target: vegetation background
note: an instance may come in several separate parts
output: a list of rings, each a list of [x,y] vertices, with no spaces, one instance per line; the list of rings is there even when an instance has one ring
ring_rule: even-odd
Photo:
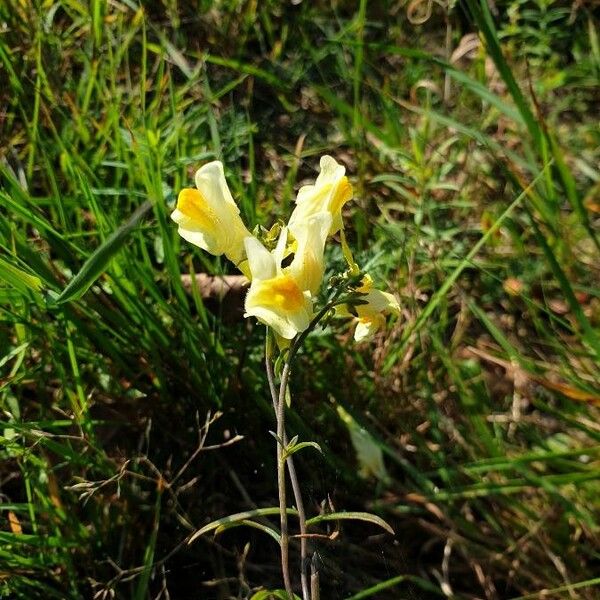
[[[240,318],[235,303],[206,302],[183,287],[181,274],[221,273],[230,267],[180,240],[168,217],[180,188],[191,184],[194,170],[206,160],[221,159],[246,221],[266,225],[288,216],[298,185],[314,177],[320,154],[330,153],[346,165],[357,195],[344,217],[359,259],[401,300],[403,315],[369,344],[354,346],[347,324],[335,322],[310,338],[294,373],[290,431],[320,444],[324,455],[309,450],[297,455],[309,512],[361,509],[376,512],[396,529],[394,538],[363,522],[320,530],[333,539],[316,541],[323,598],[599,598],[600,577],[600,170],[598,6],[593,0],[277,1],[1,0],[0,5],[0,312],[0,453],[0,596],[7,598],[246,598],[261,587],[280,587],[277,546],[259,531],[241,528],[186,545],[185,538],[208,521],[236,511],[277,504],[271,416],[262,364],[262,329]],[[357,438],[366,443],[375,462],[355,453]]]

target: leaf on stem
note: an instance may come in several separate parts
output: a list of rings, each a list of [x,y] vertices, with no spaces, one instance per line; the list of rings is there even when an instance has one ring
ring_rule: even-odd
[[[297,435],[288,445],[284,450],[283,459],[286,460],[290,456],[296,452],[304,448],[309,447],[315,448],[317,450],[322,454],[322,450],[318,443],[311,441],[297,443]]]
[[[206,525],[191,535],[187,542],[188,545],[195,541],[197,538],[211,531],[216,530],[227,525],[249,520],[256,517],[262,517],[266,516],[279,515],[279,507],[270,507],[237,513],[218,519]],[[297,516],[298,512],[294,509],[288,508],[287,511],[288,514]]]
[[[280,545],[281,541],[281,536],[278,531],[266,525],[247,519],[228,523],[220,526],[215,530],[214,535],[216,536],[227,530],[241,526],[248,526],[262,531],[270,536]]]
[[[393,535],[395,535],[395,533],[391,526],[385,521],[379,517],[370,513],[362,512],[337,512],[320,515],[307,519],[306,523],[307,527],[325,521],[350,520],[356,520],[365,521],[377,525]]]

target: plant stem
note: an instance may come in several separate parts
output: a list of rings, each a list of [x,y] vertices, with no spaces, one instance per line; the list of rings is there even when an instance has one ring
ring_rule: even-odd
[[[310,595],[308,583],[307,566],[307,561],[306,516],[299,482],[293,462],[292,457],[288,457],[288,468],[298,513],[300,533],[301,563],[301,580],[303,600],[310,600]]]
[[[300,486],[294,463],[293,456],[287,457],[287,465],[296,505],[298,513],[300,533],[301,567],[301,580],[303,600],[311,600],[308,581],[307,566],[307,540],[305,536],[307,531],[306,524],[306,517],[302,495]],[[278,401],[272,362],[268,350],[265,356],[265,363],[268,381],[275,413],[277,413]],[[282,440],[286,448],[289,441],[284,426]]]
[[[265,360],[267,375],[275,412],[277,425],[277,477],[280,515],[281,543],[280,543],[282,572],[285,589],[291,600],[295,597],[290,583],[289,564],[289,538],[287,512],[285,470],[287,462],[299,517],[301,540],[301,576],[303,600],[309,600],[312,596],[309,587],[306,567],[307,560],[306,517],[299,482],[291,457],[283,458],[288,441],[285,426],[285,399],[292,361],[309,332],[313,330],[320,321],[335,305],[339,303],[338,299],[348,284],[338,288],[331,299],[317,314],[310,323],[308,328],[297,336],[291,346],[281,376],[279,392],[277,395],[271,359],[271,350],[269,332],[267,327]]]
[[[281,562],[283,579],[285,588],[290,600],[293,600],[294,596],[290,581],[289,566],[289,539],[287,513],[285,471],[285,460],[284,455],[285,449],[283,441],[285,430],[285,394],[290,371],[290,363],[286,362],[283,369],[279,391],[279,395],[276,413],[277,421],[277,475],[279,498],[281,541],[280,545],[281,553]]]

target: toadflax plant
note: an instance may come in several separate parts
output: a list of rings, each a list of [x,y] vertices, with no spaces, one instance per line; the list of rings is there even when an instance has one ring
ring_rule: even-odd
[[[190,538],[190,542],[205,533],[243,524],[259,528],[273,537],[280,546],[282,574],[285,591],[276,592],[278,597],[295,598],[289,567],[289,541],[288,516],[297,517],[300,543],[300,578],[303,600],[318,600],[318,573],[307,574],[308,556],[308,527],[324,520],[359,519],[376,523],[391,532],[391,528],[378,517],[365,513],[332,513],[307,519],[292,454],[308,446],[319,447],[313,442],[299,442],[297,438],[288,439],[285,427],[285,412],[289,399],[288,384],[293,360],[307,335],[325,318],[332,316],[345,317],[355,322],[354,338],[358,341],[366,340],[385,324],[386,315],[399,312],[399,305],[393,295],[374,288],[372,278],[358,267],[346,242],[343,229],[342,208],[353,196],[353,189],[345,174],[345,168],[329,155],[320,159],[320,172],[314,184],[301,187],[287,226],[276,225],[262,236],[251,234],[244,223],[226,182],[222,162],[215,161],[202,166],[195,175],[196,189],[186,188],[181,191],[172,217],[184,239],[214,255],[224,255],[251,281],[245,300],[245,317],[254,318],[266,326],[265,365],[276,420],[277,472],[279,506],[240,513],[217,520],[199,530]],[[328,281],[327,299],[319,305],[318,300],[325,270],[324,249],[329,238],[339,239],[348,268]],[[280,531],[251,519],[278,513],[280,520]],[[289,508],[286,494],[286,470],[293,490],[295,509]],[[276,383],[275,364],[278,368],[279,387]]]

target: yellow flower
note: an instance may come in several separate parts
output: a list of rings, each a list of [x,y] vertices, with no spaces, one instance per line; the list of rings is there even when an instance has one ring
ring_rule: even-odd
[[[365,295],[366,304],[356,306],[357,318],[357,323],[354,335],[354,339],[358,342],[370,339],[380,329],[385,326],[385,314],[400,314],[400,307],[396,299],[392,294],[375,289],[373,289]]]
[[[362,279],[361,286],[356,289],[365,295],[360,298],[365,303],[355,305],[351,308],[346,307],[341,307],[337,310],[338,316],[353,316],[356,322],[356,326],[354,336],[355,341],[359,342],[369,340],[380,329],[385,326],[387,314],[400,314],[400,308],[399,304],[395,297],[390,293],[374,289],[371,277],[368,274]]]
[[[328,212],[332,218],[329,234],[334,234],[343,227],[341,212],[343,205],[353,197],[353,189],[345,174],[345,167],[337,163],[333,157],[326,155],[320,159],[320,173],[317,178],[314,185],[303,186],[298,193],[296,201],[296,206],[289,220],[289,229],[297,237],[297,232],[310,217],[321,212]]]
[[[331,226],[332,218],[329,213],[323,212],[312,216],[301,226],[296,227],[294,235],[296,239],[296,248],[293,260],[288,270],[303,290],[307,290],[313,295],[317,294],[323,278],[324,270],[324,246]]]
[[[253,316],[274,330],[276,334],[289,341],[308,327],[313,316],[312,298],[319,288],[323,275],[323,252],[326,239],[331,223],[331,216],[327,213],[321,213],[311,217],[298,234],[296,249],[290,266],[282,267],[288,243],[288,232],[286,227],[282,230],[276,247],[271,253],[255,237],[246,237],[245,243],[252,283],[245,300],[245,317]]]
[[[245,259],[244,238],[252,236],[243,223],[239,214],[239,209],[234,201],[226,182],[222,162],[214,161],[202,166],[195,174],[196,189],[188,188],[182,190],[178,196],[177,207],[170,216],[178,225],[180,235],[189,242],[217,256],[223,254],[239,268],[245,270],[241,264]]]

